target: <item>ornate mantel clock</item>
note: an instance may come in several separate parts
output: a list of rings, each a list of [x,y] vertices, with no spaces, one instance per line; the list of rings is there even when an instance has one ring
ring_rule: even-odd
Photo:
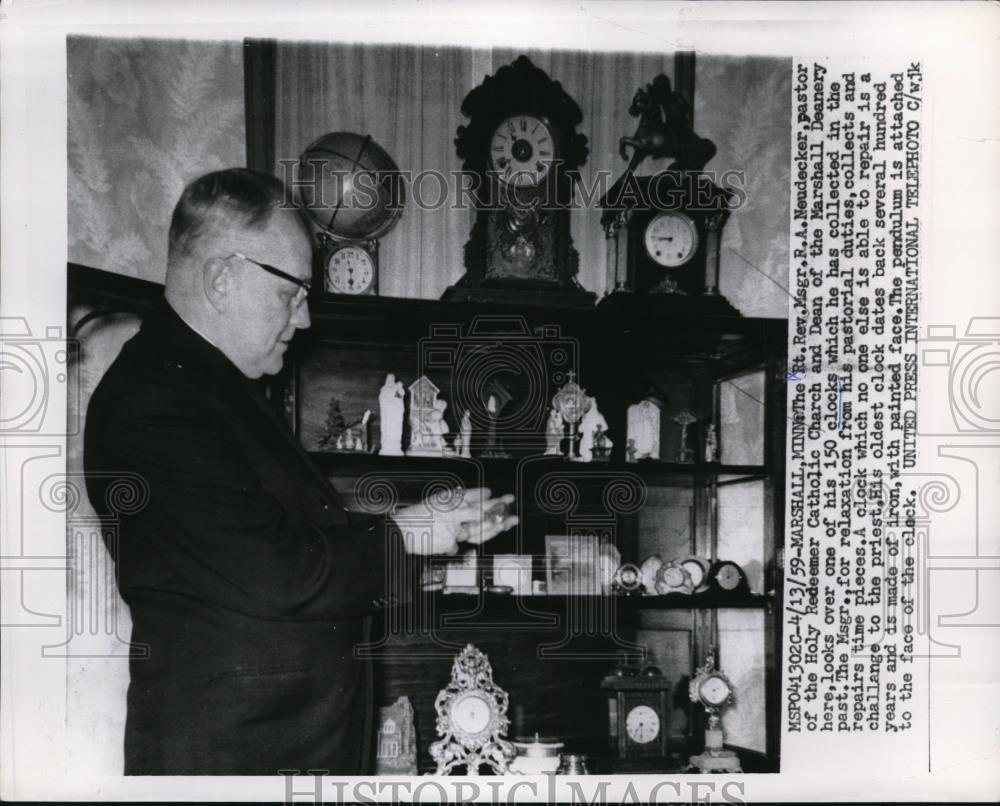
[[[700,703],[705,709],[708,718],[705,733],[705,748],[703,753],[691,757],[690,764],[702,773],[723,772],[742,772],[740,761],[735,752],[724,748],[724,737],[720,713],[722,709],[734,703],[734,693],[732,685],[726,676],[715,668],[715,657],[710,654],[689,684],[689,693],[691,701]]]
[[[497,774],[505,774],[516,753],[512,743],[504,739],[509,725],[507,716],[508,696],[504,690],[495,685],[491,666],[486,655],[469,643],[454,659],[450,683],[438,693],[435,703],[437,713],[436,730],[441,738],[430,746],[430,753],[436,764],[436,775],[446,774],[458,766],[465,766],[467,774],[476,775],[480,765],[487,765]]]
[[[689,106],[680,94],[672,90],[669,79],[662,74],[636,93],[629,112],[641,120],[634,136],[620,138],[621,157],[628,158],[628,147],[634,150],[628,168],[603,197],[602,223],[607,240],[607,291],[697,297],[704,308],[709,302],[715,313],[737,313],[718,293],[719,246],[722,228],[729,214],[732,194],[713,183],[702,170],[717,150],[712,142],[695,134],[691,127]],[[667,169],[652,176],[636,176],[634,170],[646,157],[675,158]]]
[[[575,130],[582,120],[581,109],[559,84],[521,55],[513,64],[503,67],[468,94],[461,107],[470,122],[458,128],[455,144],[465,172],[472,177],[473,195],[477,209],[476,221],[465,249],[466,274],[442,296],[446,299],[523,302],[527,297],[553,304],[590,305],[595,297],[577,284],[578,255],[571,242],[569,217],[575,179],[588,154],[585,136]]]

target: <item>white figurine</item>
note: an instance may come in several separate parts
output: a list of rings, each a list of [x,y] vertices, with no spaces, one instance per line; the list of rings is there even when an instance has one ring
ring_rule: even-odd
[[[439,449],[443,455],[453,455],[454,452],[447,442],[446,437],[449,430],[448,425],[444,417],[444,413],[447,407],[447,402],[442,399],[437,399],[434,404],[434,409],[431,415],[430,430],[431,428],[430,443],[434,449]]]
[[[718,439],[715,424],[708,424],[706,431],[704,460],[708,463],[713,463],[719,461],[718,444]]]
[[[402,382],[397,382],[394,374],[388,373],[379,395],[380,419],[380,454],[390,456],[402,456],[402,435],[405,391]]]
[[[606,434],[608,426],[605,419],[598,409],[596,398],[591,397],[589,408],[580,423],[580,429],[581,436],[579,461],[588,462],[592,461],[595,434],[599,428]],[[605,444],[609,451],[612,444],[610,439],[605,436]]]
[[[546,430],[546,446],[545,455],[562,455],[561,444],[564,435],[563,430],[564,422],[560,413],[554,407],[551,408]]]
[[[471,437],[472,433],[471,414],[469,410],[466,409],[461,419],[459,438],[455,441],[459,442],[459,452],[462,458],[471,458]]]

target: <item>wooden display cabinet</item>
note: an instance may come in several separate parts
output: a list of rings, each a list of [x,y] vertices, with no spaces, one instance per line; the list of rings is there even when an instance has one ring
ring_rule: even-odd
[[[727,714],[727,735],[747,772],[778,771],[784,479],[786,321],[700,315],[692,298],[610,296],[589,311],[368,297],[318,299],[311,306],[312,328],[299,334],[281,375],[272,380],[270,392],[308,452],[352,507],[383,512],[447,485],[489,486],[495,494],[514,492],[520,525],[479,549],[487,583],[493,554],[533,555],[533,578],[544,579],[545,535],[596,534],[615,543],[625,562],[641,563],[649,554],[735,559],[750,577],[750,593],[649,596],[547,596],[419,594],[412,602],[385,611],[372,626],[372,641],[360,651],[375,659],[377,702],[408,695],[415,710],[421,771],[429,769],[434,729],[434,698],[448,680],[453,656],[469,641],[490,656],[496,682],[510,693],[510,736],[541,734],[563,740],[567,751],[589,753],[592,772],[609,771],[608,698],[600,683],[625,653],[655,663],[674,683],[668,697],[670,754],[655,771],[675,771],[702,749],[703,716],[687,699],[688,680],[713,647],[724,671],[738,670],[736,704]],[[378,447],[378,393],[389,371],[406,386],[426,374],[449,404],[445,416],[453,437],[464,409],[470,409],[474,430],[472,458],[396,457],[330,451],[326,428],[333,398],[347,425],[370,409],[369,446]],[[551,395],[571,377],[597,400],[614,444],[608,462],[587,464],[543,455]],[[669,435],[659,461],[626,462],[626,408],[653,389],[665,399],[665,417],[687,409],[701,420],[692,430],[695,462],[676,462],[680,434]],[[157,285],[70,265],[70,309],[90,312],[141,311],[160,291]],[[507,458],[479,459],[486,428],[484,390],[497,380],[511,396],[497,427]],[[703,422],[718,424],[721,462],[705,463]],[[749,654],[760,658],[740,668]]]

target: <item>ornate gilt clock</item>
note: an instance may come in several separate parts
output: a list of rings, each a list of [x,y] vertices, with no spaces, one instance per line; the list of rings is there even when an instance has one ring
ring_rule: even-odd
[[[580,166],[584,164],[588,155],[587,138],[576,130],[582,119],[581,109],[560,85],[523,55],[471,90],[462,103],[462,113],[470,120],[458,128],[455,143],[465,173],[471,177],[471,188],[476,207],[476,220],[464,251],[466,274],[443,294],[443,299],[508,301],[523,303],[527,298],[548,304],[591,305],[595,296],[581,288],[576,279],[579,258],[570,235],[570,207]]]
[[[436,763],[436,775],[448,774],[454,767],[465,766],[467,774],[476,775],[481,765],[487,765],[497,774],[505,774],[516,754],[513,744],[504,738],[509,726],[507,693],[494,683],[492,668],[486,655],[469,643],[454,659],[450,683],[439,692],[434,705],[437,713],[436,729],[440,739],[430,746],[430,755]]]

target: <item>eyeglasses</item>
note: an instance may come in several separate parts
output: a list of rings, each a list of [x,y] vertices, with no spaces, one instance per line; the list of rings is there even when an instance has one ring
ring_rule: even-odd
[[[273,266],[259,262],[250,258],[239,252],[235,252],[229,257],[236,257],[255,265],[262,269],[268,273],[288,281],[296,285],[298,289],[292,300],[293,307],[296,307],[302,303],[311,290],[311,283],[287,273]]]

